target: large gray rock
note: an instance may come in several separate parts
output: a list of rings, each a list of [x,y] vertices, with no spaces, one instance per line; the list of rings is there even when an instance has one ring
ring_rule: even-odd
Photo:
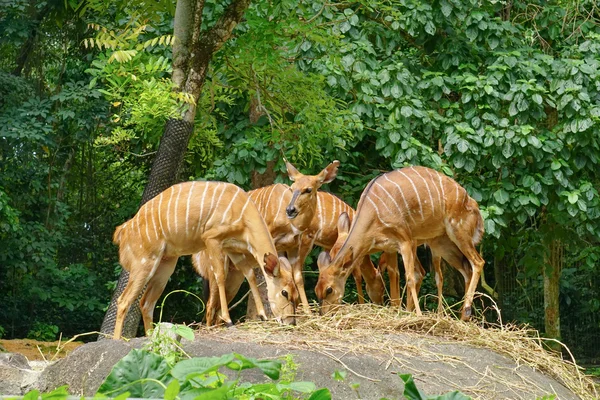
[[[267,333],[270,344],[263,344],[261,338],[241,340],[228,336],[234,329],[198,336],[194,342],[184,341],[184,350],[192,356],[216,356],[233,352],[256,358],[276,358],[291,354],[297,366],[296,380],[312,381],[319,387],[330,388],[334,399],[357,398],[357,394],[350,384],[359,384],[358,391],[360,398],[367,400],[385,397],[392,399],[402,398],[403,385],[397,373],[412,373],[419,388],[430,395],[460,389],[465,393],[484,399],[529,399],[552,393],[562,400],[573,399],[578,397],[556,381],[529,367],[516,365],[510,358],[488,350],[432,337],[416,339],[414,335],[397,334],[381,336],[378,340],[391,341],[398,350],[392,354],[365,354],[355,351],[354,343],[345,343],[347,351],[340,351],[344,343],[327,342],[320,347],[303,345],[303,338],[293,332]],[[107,340],[87,344],[73,351],[68,357],[49,367],[45,370],[38,384],[40,390],[46,391],[65,384],[69,385],[71,393],[78,396],[92,396],[110,371],[113,365],[133,348],[140,347],[145,343],[146,339],[136,339],[129,342]],[[253,381],[263,381],[269,379],[258,373],[245,370],[242,379]],[[335,370],[348,371],[345,382],[337,382],[331,377]],[[356,342],[372,340],[374,337],[364,338],[357,337]]]
[[[0,395],[20,395],[30,390],[37,381],[42,371],[36,371],[32,369],[26,357],[20,354],[12,353],[0,353]]]

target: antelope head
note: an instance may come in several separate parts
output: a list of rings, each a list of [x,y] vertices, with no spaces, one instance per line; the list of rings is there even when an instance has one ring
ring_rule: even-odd
[[[278,258],[274,255],[269,253],[264,256],[264,270],[270,279],[266,279],[268,296],[271,310],[277,321],[285,325],[295,325],[296,306],[298,303],[299,294],[292,273],[292,268],[287,258],[281,257]]]
[[[286,166],[289,178],[294,182],[289,189],[292,191],[292,198],[286,209],[286,214],[289,219],[294,221],[294,225],[299,227],[308,226],[313,218],[317,203],[317,191],[322,184],[331,182],[335,179],[340,162],[335,160],[318,174],[313,176],[301,174],[291,163],[286,161]]]
[[[319,256],[317,262],[319,270],[319,276],[315,292],[319,301],[321,314],[325,314],[342,301],[344,294],[346,281],[352,269],[353,260],[352,249],[347,252],[341,261],[335,265],[331,265],[332,257],[335,258],[345,241],[348,235],[350,226],[350,221],[346,212],[339,215],[338,224],[338,238],[329,253],[323,251]]]

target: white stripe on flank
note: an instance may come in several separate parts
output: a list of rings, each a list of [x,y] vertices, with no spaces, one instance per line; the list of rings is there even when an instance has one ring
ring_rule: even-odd
[[[332,226],[336,226],[336,222],[339,216],[339,214],[336,215],[337,202],[335,200],[332,195],[331,202],[330,202],[332,205]]]
[[[240,189],[236,187],[237,191],[236,192],[232,198],[229,205],[223,214],[221,222],[222,225],[224,223],[226,216],[234,203],[235,199],[241,190],[242,189]]]
[[[141,215],[137,215],[136,222],[137,222],[137,226],[138,234],[140,238],[140,248],[141,246],[142,237],[141,230],[141,224],[140,226]]]
[[[442,175],[439,171],[438,174],[438,178],[440,182],[440,188],[442,192],[442,204],[446,204],[446,193],[444,193],[444,184],[442,181]]]
[[[397,202],[391,194],[381,185],[376,181],[375,180],[374,185],[377,185],[380,189],[384,191],[393,203],[398,211],[399,215],[403,217],[404,220],[404,213],[400,206],[399,206]],[[381,200],[384,204],[383,200]],[[374,195],[376,194],[374,193],[373,193]]]
[[[211,207],[209,213],[210,216],[205,224],[205,228],[208,225],[216,213],[219,208],[220,201],[223,195],[223,194],[227,189],[227,185],[225,184],[224,183],[224,187],[219,196],[215,204],[214,205],[214,212],[213,210],[213,206],[214,194],[213,192],[213,196],[211,200]]]
[[[405,197],[402,189],[400,185],[394,181],[390,180],[387,175],[389,174],[384,174],[383,176],[386,180],[390,182],[396,186],[400,193],[406,208],[406,213],[410,218],[413,223],[417,223],[412,215],[412,211],[408,202]]]
[[[258,195],[256,201],[255,200],[258,209],[261,214],[266,218],[268,218],[267,214],[269,210],[265,207],[264,199],[266,191],[266,189],[265,188],[262,188],[258,189]]]
[[[186,225],[185,232],[186,238],[188,235],[189,231],[188,226],[189,228],[189,217],[190,201],[194,187],[197,181],[193,181],[191,186],[189,190],[186,206],[186,212],[185,221]]]
[[[149,229],[148,212],[148,205],[146,204],[144,205],[145,211],[144,215],[145,221],[146,235],[148,243],[150,243]]]
[[[233,225],[237,224],[242,218],[244,214],[246,208],[250,202],[252,202],[251,198],[248,195],[248,197],[245,204],[244,205],[240,213],[240,216],[231,224]]]
[[[269,204],[270,206],[270,203],[271,197],[276,188],[276,185],[272,185],[270,192],[265,205],[266,209],[270,209]]]
[[[428,184],[426,180],[418,171],[413,168],[415,167],[411,167],[412,170],[422,179],[425,184],[426,187],[429,194],[432,210],[432,215],[436,214],[435,213],[435,208],[431,191]]]
[[[411,178],[406,175],[402,170],[398,170],[398,172],[402,174],[405,178],[409,180],[417,197],[417,201],[419,205],[419,208],[422,219],[424,219],[422,204],[417,188]]]
[[[155,220],[155,214],[154,209],[155,199],[152,199],[151,202],[151,212],[153,226],[156,238],[158,240],[159,237],[157,228]]]
[[[367,196],[366,199],[371,203],[375,210],[377,216],[381,223],[388,227],[390,227],[392,226],[388,224],[384,221],[382,219],[377,206],[373,200],[369,199],[371,198]]]
[[[164,191],[162,192],[161,193],[159,198],[158,213],[158,217],[161,230],[161,234],[164,238],[166,236],[165,233],[163,226],[162,211],[162,203],[163,195]]]
[[[458,203],[459,192],[459,188],[457,184],[455,184],[456,190],[456,203]]]
[[[274,220],[279,216],[281,212],[281,208],[283,203],[284,197],[285,199],[285,190],[287,190],[287,186],[284,190],[284,192],[281,193],[280,199],[276,214],[273,216],[272,220]]]
[[[321,201],[322,194],[318,192],[317,195],[317,204],[318,216],[319,226],[318,231],[321,232],[322,230],[323,221],[322,214],[322,206],[323,208]]]
[[[205,197],[210,185],[209,184],[208,182],[205,182],[204,185],[205,186],[203,194],[201,198],[200,205],[200,209],[198,217],[198,222],[196,228],[196,232],[197,234],[200,230],[200,226],[203,219],[203,212]],[[216,186],[217,186],[217,188],[220,183],[219,181]],[[213,197],[214,195],[214,190],[213,192]]]
[[[170,221],[171,212],[170,211],[171,203],[173,195],[174,190],[172,186],[170,190],[170,195],[167,208],[167,218],[166,216],[167,222],[167,226],[168,234],[172,233],[171,232]]]
[[[428,168],[424,170],[426,170],[431,179],[432,184],[436,191],[438,196],[438,199],[440,207],[444,207],[442,205],[442,200],[440,192],[437,186],[434,181],[434,179],[429,169]]]
[[[174,213],[175,217],[175,234],[177,234],[178,230],[178,211],[179,209],[178,204],[183,185],[181,184],[179,184],[179,189],[177,197],[175,204],[175,209]]]

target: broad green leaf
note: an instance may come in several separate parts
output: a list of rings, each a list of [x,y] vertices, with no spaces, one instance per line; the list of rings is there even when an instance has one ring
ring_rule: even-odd
[[[234,354],[227,354],[220,357],[196,357],[178,362],[173,368],[171,372],[172,376],[181,382],[184,382],[189,374],[205,374],[211,372],[217,371],[220,367],[225,366],[234,360]]]
[[[568,194],[568,200],[570,204],[576,204],[579,198],[579,194],[574,192]]]
[[[332,400],[331,393],[328,388],[323,388],[316,391],[310,396],[308,400]]]
[[[403,395],[409,400],[427,400],[427,396],[417,388],[415,384],[411,374],[398,374],[404,383],[404,388]]]
[[[169,384],[172,378],[169,374],[170,367],[164,358],[156,354],[140,349],[134,349],[122,359],[114,366],[109,375],[98,390],[98,393],[112,397],[128,391],[131,397],[144,398],[162,398],[164,395],[164,388],[154,380],[161,382],[165,385]]]
[[[312,382],[305,382],[299,381],[301,382],[293,382],[286,384],[278,384],[278,387],[282,388],[289,389],[302,393],[310,393],[316,390],[316,385]]]
[[[494,192],[493,196],[496,201],[501,204],[505,204],[509,201],[510,197],[509,193],[503,189],[498,189],[498,190]]]
[[[542,96],[536,93],[532,97],[532,99],[536,104],[541,105],[543,101],[543,100]]]
[[[390,141],[393,143],[397,143],[400,141],[401,137],[399,133],[395,131],[392,131],[389,136]]]
[[[561,163],[557,160],[553,160],[551,164],[551,168],[554,172],[555,171],[561,168]]]
[[[164,399],[167,400],[175,400],[180,391],[180,385],[178,380],[174,379],[170,383],[165,391],[164,395]]]
[[[188,341],[193,341],[195,337],[194,335],[194,331],[193,329],[189,327],[184,325],[176,324],[173,328],[175,333],[185,339],[190,340]]]
[[[55,389],[48,393],[43,393],[41,396],[42,400],[62,400],[66,399],[66,398],[71,395],[68,393],[68,385],[64,385]]]
[[[228,368],[235,370],[241,370],[251,368],[258,368],[266,375],[270,378],[274,380],[279,379],[280,374],[282,365],[280,361],[274,360],[259,360],[254,358],[246,357],[240,354],[234,353],[235,358],[242,362],[240,363],[233,362],[227,365]]]

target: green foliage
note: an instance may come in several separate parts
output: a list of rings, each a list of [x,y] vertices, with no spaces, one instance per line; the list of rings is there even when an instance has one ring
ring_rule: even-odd
[[[165,47],[172,43],[173,39],[170,35],[147,38],[151,27],[134,20],[121,28],[117,33],[104,27],[92,25],[98,32],[96,37],[84,40],[85,46],[96,47],[100,52],[92,62],[92,67],[85,71],[93,77],[89,88],[94,88],[99,81],[103,85],[99,90],[115,108],[112,114],[113,129],[109,135],[96,138],[96,145],[109,145],[128,148],[133,142],[145,147],[152,143],[155,147],[163,131],[165,122],[171,118],[177,118],[186,103],[193,103],[193,99],[184,94],[173,91],[170,79],[171,67],[169,60],[165,55]]]
[[[110,374],[98,390],[97,397],[109,396],[114,397],[125,394],[129,397],[158,398],[188,398],[192,396],[196,398],[215,398],[216,396],[228,398],[251,398],[268,397],[274,399],[295,399],[299,398],[322,399],[331,399],[328,389],[315,390],[314,384],[307,382],[278,382],[254,384],[240,383],[239,378],[233,381],[218,371],[223,367],[235,371],[257,368],[275,382],[279,379],[282,367],[282,362],[271,360],[257,360],[234,353],[218,357],[202,357],[183,360],[176,363],[172,368],[163,357],[143,350],[134,349],[114,366]]]
[[[56,340],[59,332],[59,327],[55,325],[48,324],[36,321],[31,329],[27,335],[27,338],[42,341],[52,341]]]
[[[404,390],[403,394],[407,400],[468,400],[472,398],[458,391],[455,391],[438,396],[429,396],[425,395],[422,391],[417,388],[411,374],[398,374],[404,383]]]

